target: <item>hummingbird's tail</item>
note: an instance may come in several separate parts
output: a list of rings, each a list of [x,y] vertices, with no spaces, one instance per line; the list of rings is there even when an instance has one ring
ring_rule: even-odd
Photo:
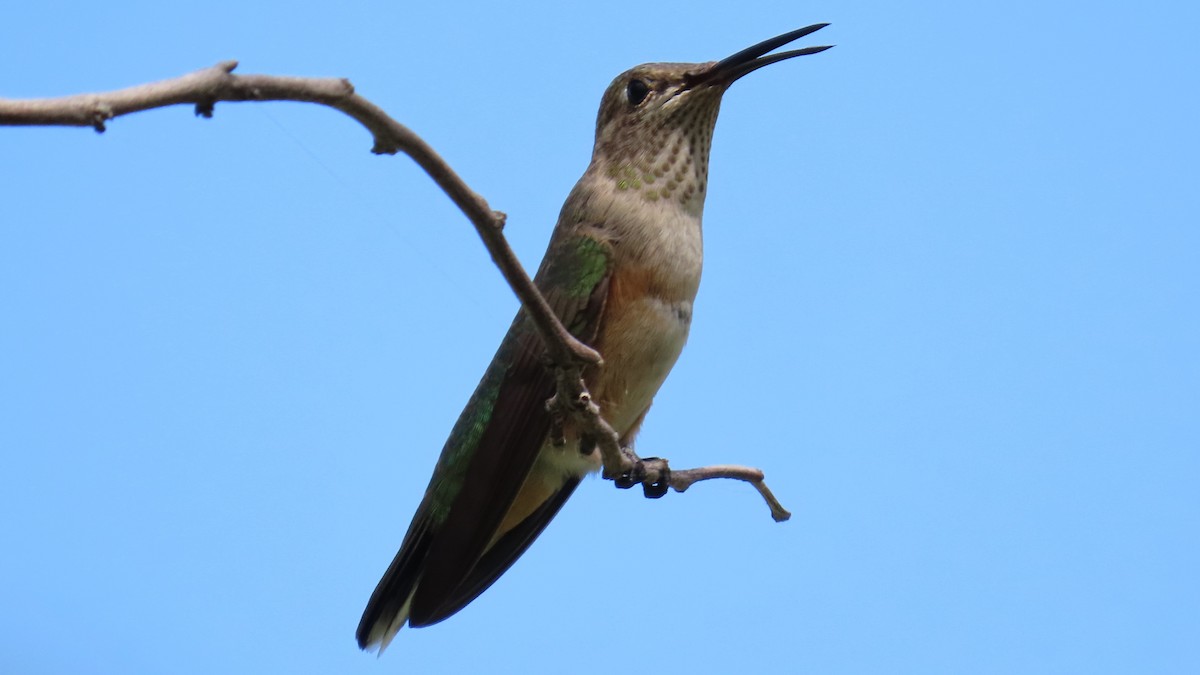
[[[520,523],[493,542],[480,558],[467,568],[468,573],[445,588],[432,587],[422,590],[429,598],[418,602],[414,612],[414,602],[420,584],[428,569],[427,558],[431,546],[436,538],[428,515],[414,520],[399,551],[372,594],[357,629],[357,641],[361,649],[378,648],[380,655],[406,623],[413,627],[427,626],[442,621],[460,610],[488,588],[521,556],[559,510],[580,482],[580,476],[570,478],[549,498]]]
[[[427,553],[431,541],[428,518],[420,518],[412,524],[399,551],[375,589],[365,609],[356,632],[359,647],[366,650],[377,648],[380,656],[401,628],[408,622],[413,598],[423,567],[422,563]]]

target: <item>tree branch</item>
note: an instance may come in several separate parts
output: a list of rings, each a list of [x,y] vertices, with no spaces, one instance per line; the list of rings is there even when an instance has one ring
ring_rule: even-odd
[[[660,498],[669,487],[681,493],[696,482],[716,478],[731,478],[750,482],[766,500],[776,522],[790,517],[765,485],[762,472],[754,468],[724,465],[671,472],[665,459],[654,458],[640,459],[631,449],[621,446],[619,436],[609,425],[588,392],[581,375],[585,366],[602,364],[601,355],[569,334],[532,282],[502,234],[506,216],[473,191],[428,144],[373,103],[358,95],[347,79],[290,77],[254,74],[234,75],[237,61],[225,61],[183,76],[108,92],[42,99],[0,99],[0,126],[84,126],[104,133],[108,120],[136,112],[182,104],[193,104],[197,115],[211,118],[216,102],[265,101],[314,102],[341,111],[363,125],[373,136],[372,152],[382,154],[406,153],[425,171],[470,220],[498,268],[537,327],[555,372],[558,389],[546,405],[560,431],[563,419],[572,418],[581,430],[581,443],[592,443],[601,453],[605,477],[624,489],[640,483],[647,497]]]

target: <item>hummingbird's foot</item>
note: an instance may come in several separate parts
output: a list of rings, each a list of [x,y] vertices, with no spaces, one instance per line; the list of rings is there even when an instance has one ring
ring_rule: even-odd
[[[589,456],[595,451],[597,443],[595,437],[590,435],[583,435],[579,441],[579,453],[584,456]]]
[[[627,446],[622,446],[621,451],[624,460],[630,464],[630,468],[614,479],[614,484],[620,489],[628,489],[642,482],[645,478],[645,469],[642,461],[633,450],[633,449]]]
[[[652,457],[641,460],[644,474],[642,482],[645,497],[651,499],[658,499],[666,494],[670,486],[670,470],[666,459]]]
[[[551,423],[551,428],[549,433],[549,437],[552,445],[557,448],[563,448],[566,444],[566,440],[563,420],[560,418],[552,418]]]
[[[551,422],[549,436],[550,441],[553,447],[560,448],[565,446],[567,442],[565,434],[565,425],[564,414],[559,402],[559,398],[557,393],[545,402],[545,409],[550,414]]]
[[[623,473],[614,480],[616,487],[620,489],[628,489],[642,482],[645,474],[643,468],[640,463],[633,468]]]
[[[670,471],[667,460],[655,457],[642,459],[637,456],[631,448],[623,447],[622,451],[626,459],[632,462],[632,467],[613,480],[617,488],[628,489],[640,483],[643,487],[644,497],[652,499],[658,499],[665,495],[670,487]]]

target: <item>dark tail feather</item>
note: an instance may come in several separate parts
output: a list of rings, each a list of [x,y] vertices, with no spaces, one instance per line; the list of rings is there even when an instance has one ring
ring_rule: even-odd
[[[358,643],[361,649],[378,648],[381,653],[408,619],[409,605],[423,568],[423,562],[431,542],[427,518],[413,524],[396,556],[375,589],[364,611],[356,633]]]
[[[413,611],[410,626],[417,627],[428,626],[448,618],[459,611],[491,586],[528,548],[554,517],[576,488],[581,479],[576,477],[567,481],[558,492],[488,549],[462,581],[434,608],[418,607]]]

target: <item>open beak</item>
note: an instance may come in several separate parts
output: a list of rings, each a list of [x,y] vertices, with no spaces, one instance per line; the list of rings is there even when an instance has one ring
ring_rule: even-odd
[[[826,27],[829,23],[818,23],[786,33],[751,46],[715,63],[695,76],[692,86],[703,83],[715,86],[728,86],[738,79],[749,73],[771,64],[795,57],[818,53],[831,48],[831,45],[808,47],[767,55],[771,51]]]

